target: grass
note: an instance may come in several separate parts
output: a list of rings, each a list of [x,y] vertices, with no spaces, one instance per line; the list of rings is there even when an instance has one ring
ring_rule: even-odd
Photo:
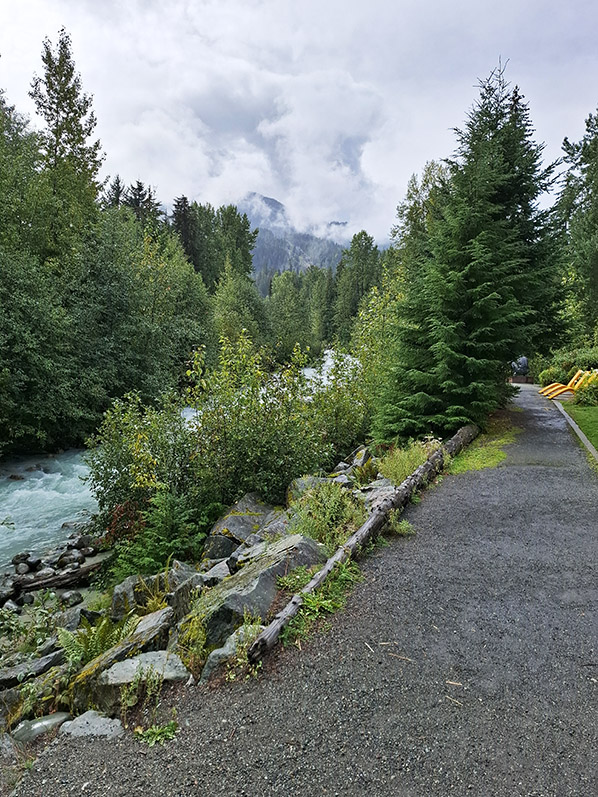
[[[325,482],[307,491],[294,506],[295,513],[292,525],[292,532],[311,537],[324,544],[330,555],[352,535],[365,520],[365,511],[362,503],[352,496],[350,492],[340,485],[333,482]]]
[[[563,402],[564,407],[568,413],[581,429],[587,437],[594,447],[598,449],[598,407],[588,406],[580,406],[570,403]]]
[[[363,577],[357,564],[350,560],[342,564],[337,565],[321,587],[314,592],[303,596],[303,603],[297,614],[283,631],[281,635],[281,640],[284,646],[294,644],[301,648],[301,639],[305,639],[317,628],[321,628],[323,618],[343,608],[346,602],[347,596],[355,584],[361,581]],[[304,586],[311,577],[305,569],[301,569],[298,580],[292,587],[296,587],[301,581],[305,581]],[[279,580],[279,586],[286,589],[290,587],[288,576]]]
[[[440,447],[441,441],[429,438],[424,440],[413,442],[402,448],[395,447],[385,454],[379,462],[378,468],[382,475],[391,480],[394,484],[399,485],[428,459],[430,455]]]
[[[478,436],[474,441],[451,462],[449,472],[455,474],[469,471],[495,467],[507,458],[503,448],[507,445],[512,444],[515,440],[520,428],[514,425],[508,414],[501,413],[492,417],[489,422],[486,431]]]

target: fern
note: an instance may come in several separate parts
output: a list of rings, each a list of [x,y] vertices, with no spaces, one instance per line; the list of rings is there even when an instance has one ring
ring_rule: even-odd
[[[140,619],[137,615],[130,615],[116,624],[108,617],[101,618],[96,625],[92,625],[85,617],[81,617],[81,627],[74,633],[60,627],[57,631],[59,644],[64,650],[67,661],[73,664],[84,665],[116,645],[134,631]]]

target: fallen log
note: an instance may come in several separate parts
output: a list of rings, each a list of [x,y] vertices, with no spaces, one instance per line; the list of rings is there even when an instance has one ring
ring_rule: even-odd
[[[42,589],[50,589],[74,586],[83,585],[87,582],[90,575],[102,566],[103,561],[97,561],[92,563],[85,565],[76,570],[71,570],[57,573],[53,575],[35,579],[28,579],[22,576],[13,579],[12,585],[15,592],[30,592]]]
[[[469,425],[461,428],[448,442],[444,444],[396,488],[393,494],[374,505],[367,520],[327,561],[323,568],[319,570],[302,590],[293,596],[287,604],[256,639],[248,650],[248,659],[252,662],[260,660],[276,643],[282,631],[299,610],[303,602],[303,596],[312,593],[323,583],[336,566],[359,554],[364,545],[380,531],[387,521],[389,512],[405,506],[415,491],[422,487],[441,471],[444,465],[446,455],[455,456],[479,434],[478,426]]]

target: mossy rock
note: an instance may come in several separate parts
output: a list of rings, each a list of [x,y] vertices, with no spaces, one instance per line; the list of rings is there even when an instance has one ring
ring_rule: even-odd
[[[201,618],[206,634],[205,647],[212,648],[220,646],[234,630],[242,624],[245,614],[265,620],[277,594],[277,578],[302,565],[308,567],[327,559],[324,547],[312,539],[296,534],[271,543],[264,542],[251,547],[237,561],[238,571],[201,595],[195,604],[189,617],[183,619],[179,625],[179,633],[184,637],[186,626],[195,618]]]

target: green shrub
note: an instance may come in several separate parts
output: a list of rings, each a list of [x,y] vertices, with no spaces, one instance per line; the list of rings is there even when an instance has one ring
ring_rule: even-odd
[[[351,536],[365,520],[365,511],[361,502],[342,486],[332,481],[325,481],[304,493],[294,506],[295,513],[292,523],[293,532],[308,536],[324,544],[330,555]]]
[[[363,441],[369,428],[370,418],[370,410],[362,375],[362,367],[357,359],[336,353],[333,357],[333,362],[325,384],[316,383],[312,406],[312,410],[326,440],[331,446],[336,457],[346,455]]]
[[[367,406],[359,387],[359,364],[349,358],[337,358],[326,386],[310,386],[304,374],[305,357],[297,347],[290,362],[273,374],[264,351],[256,351],[245,333],[233,344],[223,339],[218,367],[207,371],[202,352],[196,352],[187,376],[189,385],[184,396],[166,396],[159,408],[144,407],[136,394],[116,402],[106,415],[98,433],[89,443],[90,484],[100,506],[99,521],[106,530],[106,543],[118,545],[115,571],[120,577],[132,572],[151,573],[160,569],[170,554],[183,558],[199,556],[202,535],[224,505],[230,505],[246,492],[258,492],[266,501],[281,503],[287,486],[296,477],[330,465],[336,452],[348,452],[362,437],[366,428]],[[185,405],[194,411],[192,419],[182,417]]]
[[[168,561],[173,557],[190,560],[200,559],[206,527],[214,520],[221,506],[212,514],[199,513],[191,506],[188,496],[178,496],[168,492],[160,491],[151,497],[147,508],[141,515],[136,531],[131,538],[116,543],[116,556],[111,571],[115,582],[121,581],[129,575],[138,573],[145,574],[152,574],[162,570]]]
[[[575,404],[583,406],[598,406],[598,382],[593,382],[593,383],[583,386],[576,391],[574,399]]]
[[[63,628],[57,629],[59,645],[63,648],[67,661],[78,666],[84,665],[117,644],[123,639],[133,633],[139,621],[139,617],[132,615],[115,624],[109,617],[102,617],[94,626],[84,617],[81,618],[81,626],[77,631],[71,632]]]
[[[538,377],[541,387],[545,387],[550,384],[558,382],[561,383],[565,383],[567,375],[563,369],[557,366],[550,366],[539,373]]]

